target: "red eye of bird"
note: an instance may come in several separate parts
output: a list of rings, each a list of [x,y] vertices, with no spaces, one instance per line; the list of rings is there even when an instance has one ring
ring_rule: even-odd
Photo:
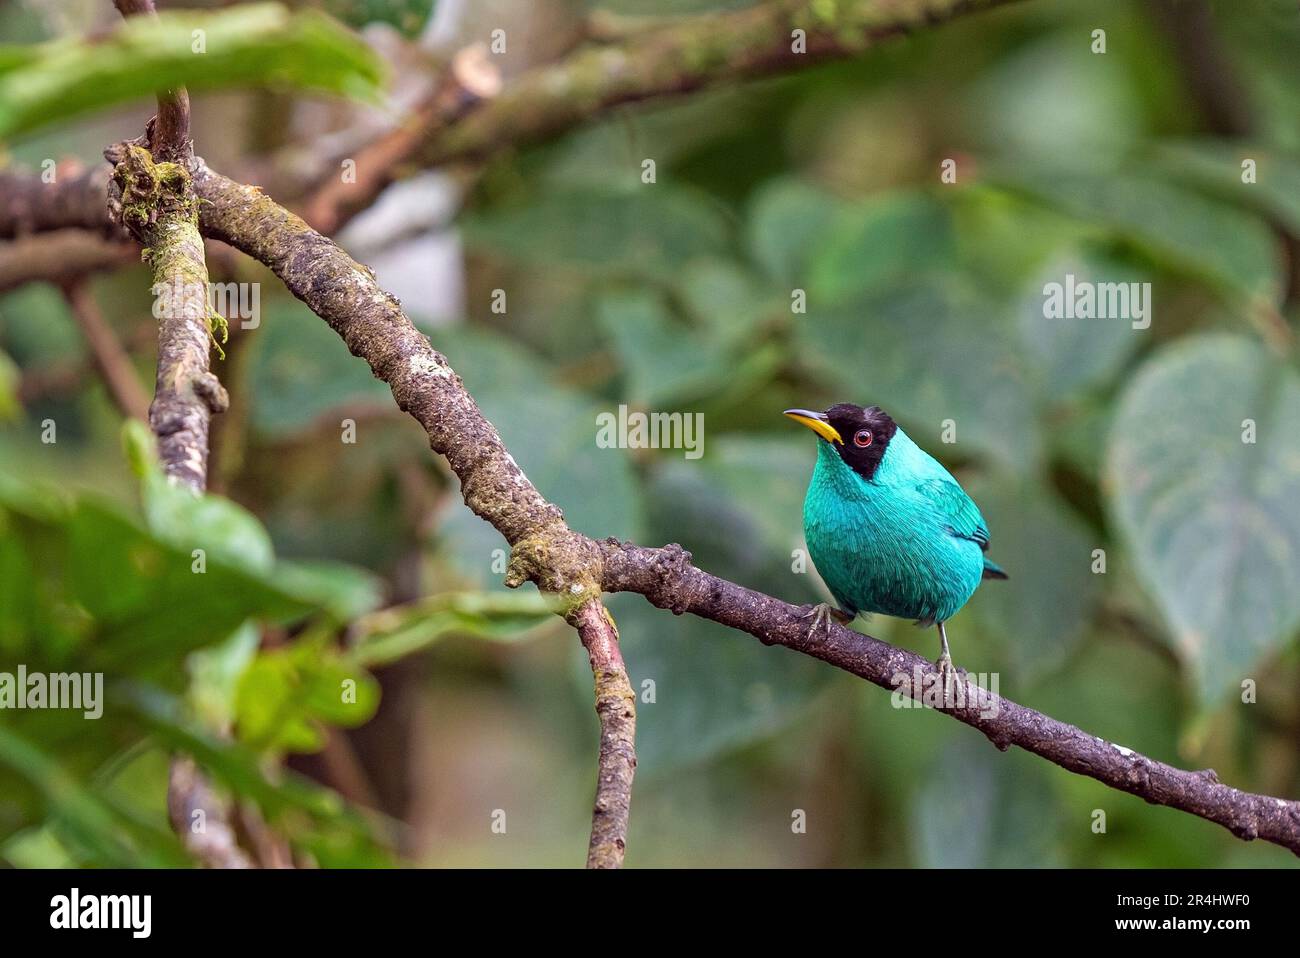
[[[867,430],[859,430],[854,437],[855,445],[859,447],[866,447],[870,445],[873,438],[871,432]]]

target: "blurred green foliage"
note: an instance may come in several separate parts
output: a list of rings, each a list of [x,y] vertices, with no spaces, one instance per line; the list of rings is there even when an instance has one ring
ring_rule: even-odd
[[[801,506],[814,449],[778,415],[784,407],[877,402],[955,473],[984,510],[1007,582],[985,586],[948,629],[960,665],[999,677],[1001,693],[1169,763],[1214,768],[1233,786],[1286,796],[1297,794],[1300,405],[1293,345],[1300,176],[1300,13],[1272,0],[1212,4],[1211,36],[1250,124],[1247,132],[1217,130],[1166,23],[1141,2],[1020,4],[893,42],[859,61],[617,113],[555,141],[491,161],[456,225],[466,246],[466,316],[429,329],[533,482],[586,534],[684,544],[706,569],[796,603],[822,598],[815,573],[800,571]],[[218,453],[230,498],[188,499],[121,465],[116,418],[92,376],[40,391],[37,373],[83,362],[84,350],[57,292],[22,288],[0,300],[0,424],[0,656],[35,667],[103,665],[122,698],[94,727],[50,713],[4,714],[0,738],[0,854],[18,862],[165,863],[179,855],[162,816],[166,748],[203,743],[221,787],[258,804],[324,863],[579,864],[587,825],[596,738],[586,657],[539,597],[505,592],[501,537],[460,505],[457,487],[383,389],[316,318],[264,281],[262,329],[240,332],[227,369],[240,445]],[[639,765],[628,864],[1229,866],[1291,863],[1281,849],[1242,844],[1213,825],[1124,796],[1023,754],[997,754],[975,732],[782,650],[622,595],[611,600],[639,701]],[[618,408],[704,413],[705,451],[598,449],[595,416]],[[1151,283],[1152,323],[1044,317],[1044,284],[1075,281]],[[329,751],[342,735],[373,791],[336,794],[268,770],[288,753]],[[124,339],[148,319],[143,272],[101,278],[95,290]],[[933,656],[934,634],[879,617],[859,627]],[[290,765],[347,793],[349,778],[299,755]],[[189,574],[193,542],[209,544],[207,576]],[[357,421],[358,443],[339,444],[339,420]],[[406,297],[409,313],[433,324],[432,305]],[[510,814],[506,837],[488,830],[494,808]],[[343,707],[332,691],[355,679],[356,702]],[[58,443],[39,442],[43,420],[58,423]],[[792,810],[808,812],[807,834],[791,831]],[[1107,30],[1107,53],[1090,51],[1095,28]],[[671,12],[736,6],[682,1]],[[618,14],[650,14],[646,4],[617,3]],[[1257,182],[1242,182],[1244,159],[1257,161]],[[508,291],[508,311],[492,310],[494,290]]]
[[[0,46],[0,136],[11,137],[41,125],[150,94],[154,90],[185,86],[193,90],[271,86],[322,91],[377,101],[383,78],[382,64],[366,46],[332,20],[310,12],[293,14],[280,4],[242,5],[219,13],[164,13],[155,18],[136,18],[117,27],[108,37],[59,39],[40,46]]]

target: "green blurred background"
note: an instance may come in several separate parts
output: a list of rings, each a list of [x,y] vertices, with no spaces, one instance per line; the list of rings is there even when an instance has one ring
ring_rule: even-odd
[[[959,665],[999,676],[1001,694],[1151,756],[1267,795],[1296,796],[1300,734],[1300,387],[1292,342],[1300,283],[1300,14],[1289,0],[1208,3],[1034,0],[897,39],[854,61],[615,111],[548,143],[404,181],[339,236],[450,359],[527,474],[582,533],[686,546],[702,568],[795,603],[823,598],[816,575],[792,572],[814,443],[779,411],[846,401],[881,404],[956,475],[982,508],[1009,581],[984,587],[948,628]],[[19,866],[172,864],[184,860],[164,814],[168,748],[196,750],[222,789],[256,805],[308,860],[324,865],[581,865],[589,826],[597,736],[588,666],[574,635],[536,596],[503,589],[503,541],[461,505],[454,479],[361,361],[257,264],[230,256],[214,261],[214,280],[261,283],[261,326],[234,330],[220,373],[233,402],[214,427],[213,491],[201,504],[172,497],[155,473],[105,393],[60,289],[35,282],[0,295],[0,670],[105,670],[106,716],[95,723],[55,712],[0,712],[0,859]],[[609,601],[641,704],[628,866],[1288,866],[1294,856],[1070,774],[927,710],[894,708],[882,690],[741,634],[621,595]],[[277,89],[195,96],[196,150],[220,170],[250,178],[345,151],[397,108],[430,54],[510,29],[505,81],[564,54],[591,7],[559,0],[329,4],[396,66],[391,100],[368,108]],[[92,163],[105,144],[139,133],[151,105],[140,101],[38,129],[7,144],[16,165],[73,156]],[[1152,283],[1152,324],[1044,318],[1043,285],[1077,279]],[[596,415],[619,408],[703,413],[705,451],[597,449]],[[92,294],[150,386],[155,333],[145,268],[95,275]],[[113,24],[108,3],[9,3],[0,13],[4,39],[24,43]],[[857,627],[933,658],[935,635],[880,616]],[[745,3],[600,3],[618,16],[727,10]],[[188,571],[194,541],[209,549],[207,575]],[[357,700],[340,705],[334,690],[351,679]],[[342,420],[356,421],[356,443],[340,441]]]

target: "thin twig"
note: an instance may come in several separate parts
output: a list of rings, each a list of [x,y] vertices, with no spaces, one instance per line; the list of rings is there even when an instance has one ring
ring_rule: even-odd
[[[148,411],[148,422],[157,439],[162,468],[169,478],[200,493],[206,488],[210,417],[228,407],[228,396],[209,366],[212,331],[204,243],[197,226],[197,200],[187,166],[193,153],[189,135],[189,99],[185,88],[158,92],[158,115],[149,122],[142,144],[124,143],[105,153],[115,165],[108,207],[111,219],[118,220],[144,247],[154,278],[155,314],[159,320],[158,359],[154,399]],[[205,866],[215,868],[247,867],[248,862],[229,823],[229,813],[191,757],[174,755],[170,766],[167,802],[176,828],[178,810],[204,809],[204,829],[200,831],[182,823],[178,831],[188,850]],[[157,16],[152,0],[114,0],[122,16]]]
[[[599,598],[583,603],[572,615],[571,619],[588,654],[594,679],[596,711],[600,720],[601,734],[598,758],[596,792],[587,862],[587,867],[597,869],[622,868],[626,847],[633,778],[637,762],[635,750],[635,697],[619,647],[619,633],[613,620]]]
[[[81,279],[95,272],[131,265],[139,262],[139,247],[133,242],[107,239],[79,228],[66,228],[51,232],[45,232],[28,235],[0,244],[0,293],[36,280],[61,284]],[[101,193],[98,200],[104,204],[105,196]]]
[[[186,160],[191,153],[190,132],[190,107],[188,94],[184,86],[171,90],[160,91],[157,96],[158,110],[150,132],[150,149],[158,160],[173,162]],[[114,0],[114,4],[123,17],[139,16],[156,17],[157,13],[153,0]]]
[[[137,376],[129,355],[112,332],[86,282],[77,280],[64,289],[73,316],[84,336],[94,364],[114,403],[123,416],[147,422],[149,414],[149,399]]]
[[[167,797],[169,819],[176,834],[181,836],[188,851],[209,868],[228,869],[252,868],[253,864],[238,844],[234,831],[228,823],[223,804],[192,760],[186,756],[176,756],[170,763]]]

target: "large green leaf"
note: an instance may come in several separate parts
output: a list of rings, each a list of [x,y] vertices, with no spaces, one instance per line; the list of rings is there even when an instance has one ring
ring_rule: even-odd
[[[814,303],[836,305],[876,292],[898,279],[915,273],[919,262],[931,268],[951,262],[956,252],[949,212],[936,198],[924,193],[895,193],[851,209],[840,215],[816,247],[816,256],[812,262],[809,294]]]
[[[1023,467],[1036,455],[1037,438],[1034,427],[1029,376],[1010,322],[1000,321],[1005,307],[940,274],[936,274],[834,310],[813,310],[795,328],[803,357],[834,390],[829,400],[880,405],[906,424],[913,438],[933,453],[942,455],[945,420],[954,422],[956,451],[987,450],[1011,465]]]
[[[253,741],[265,748],[304,743],[290,733],[316,730],[315,722],[354,725],[372,714],[376,697],[373,679],[336,649],[313,646],[304,661],[300,644],[253,659],[260,631],[248,622],[295,622],[322,611],[369,610],[376,600],[368,579],[341,567],[293,569],[265,564],[255,535],[251,559],[239,553],[256,521],[229,502],[214,512],[215,499],[163,486],[150,446],[128,442],[136,465],[145,469],[145,496],[152,519],[169,525],[158,533],[116,508],[88,499],[75,499],[0,476],[0,671],[12,672],[20,662],[31,672],[104,673],[98,717],[88,723],[84,712],[95,708],[20,710],[5,716],[9,740],[0,742],[0,837],[45,822],[76,861],[100,865],[179,864],[159,806],[155,823],[91,797],[90,776],[105,774],[120,751],[138,747],[150,730],[133,705],[142,690],[173,712],[180,706],[162,687],[181,688],[190,665],[193,708],[206,719],[222,726],[237,716],[235,689],[248,669],[270,670],[296,652],[284,695],[259,700],[264,711],[274,706],[284,722],[263,723]],[[236,788],[261,786],[255,761],[238,771],[219,753]],[[200,573],[189,546],[197,540],[212,550]],[[355,683],[355,699],[340,696],[345,679]],[[307,837],[336,833],[323,825]],[[158,779],[154,794],[164,794],[165,778]],[[328,624],[313,634],[330,635]]]
[[[1039,393],[1049,400],[1063,400],[1079,391],[1107,384],[1149,333],[1149,329],[1134,328],[1135,316],[1102,318],[1054,317],[1045,314],[1046,295],[1043,291],[1048,284],[1066,285],[1067,276],[1073,276],[1076,289],[1082,284],[1094,284],[1093,289],[1099,289],[1101,284],[1137,284],[1150,283],[1150,276],[1129,265],[1095,255],[1086,250],[1070,250],[1058,255],[1027,284],[1020,299],[1018,314],[1019,326],[1026,353],[1033,363],[1034,381]],[[1147,321],[1151,318],[1151,297],[1144,299]]]
[[[386,23],[409,37],[417,37],[426,25],[435,7],[435,0],[326,0],[324,9],[353,27],[361,27],[374,23]]]
[[[1300,382],[1293,369],[1254,341],[1229,335],[1207,335],[1172,345],[1156,355],[1122,396],[1110,434],[1107,475],[1112,507],[1133,548],[1137,571],[1158,599],[1203,702],[1214,701],[1252,674],[1293,635],[1300,618],[1300,509]],[[1256,442],[1247,442],[1248,420],[1254,424]]]
[[[174,682],[180,677],[180,665],[189,651],[223,640],[248,619],[287,623],[323,609],[342,619],[371,610],[378,602],[377,588],[370,576],[339,565],[277,566],[259,522],[235,504],[216,496],[199,496],[163,480],[153,453],[152,440],[139,424],[130,424],[125,432],[133,464],[142,479],[147,524],[143,524],[116,508],[94,500],[63,498],[7,478],[0,486],[0,607],[0,653],[54,666],[76,660],[78,667]]]
[[[380,602],[380,584],[374,577],[360,569],[333,562],[277,562],[269,533],[255,515],[229,499],[211,494],[198,494],[165,478],[157,458],[154,437],[142,423],[130,419],[123,427],[123,442],[133,470],[139,478],[146,522],[153,534],[182,551],[204,550],[205,555],[248,573],[272,581],[284,592],[327,610],[342,623],[376,608]]]
[[[1280,251],[1267,224],[1249,213],[1202,196],[1148,173],[1121,173],[1102,176],[1055,171],[1000,174],[1033,195],[1082,220],[1102,226],[1115,235],[1132,243],[1161,263],[1203,279],[1215,287],[1245,299],[1253,308],[1274,306],[1282,289]]]
[[[716,392],[720,383],[729,373],[727,356],[720,344],[705,339],[701,332],[673,317],[662,297],[646,292],[617,292],[603,295],[596,304],[597,319],[613,342],[626,376],[625,398],[633,404],[654,409],[669,408],[662,405],[673,400]]]
[[[164,12],[157,18],[131,18],[106,36],[89,39],[59,39],[10,57],[0,47],[0,137],[10,137],[38,126],[180,85],[199,90],[271,86],[319,91],[376,101],[383,76],[381,60],[357,37],[326,16],[310,11],[292,13],[280,4],[239,5],[219,12]]]

